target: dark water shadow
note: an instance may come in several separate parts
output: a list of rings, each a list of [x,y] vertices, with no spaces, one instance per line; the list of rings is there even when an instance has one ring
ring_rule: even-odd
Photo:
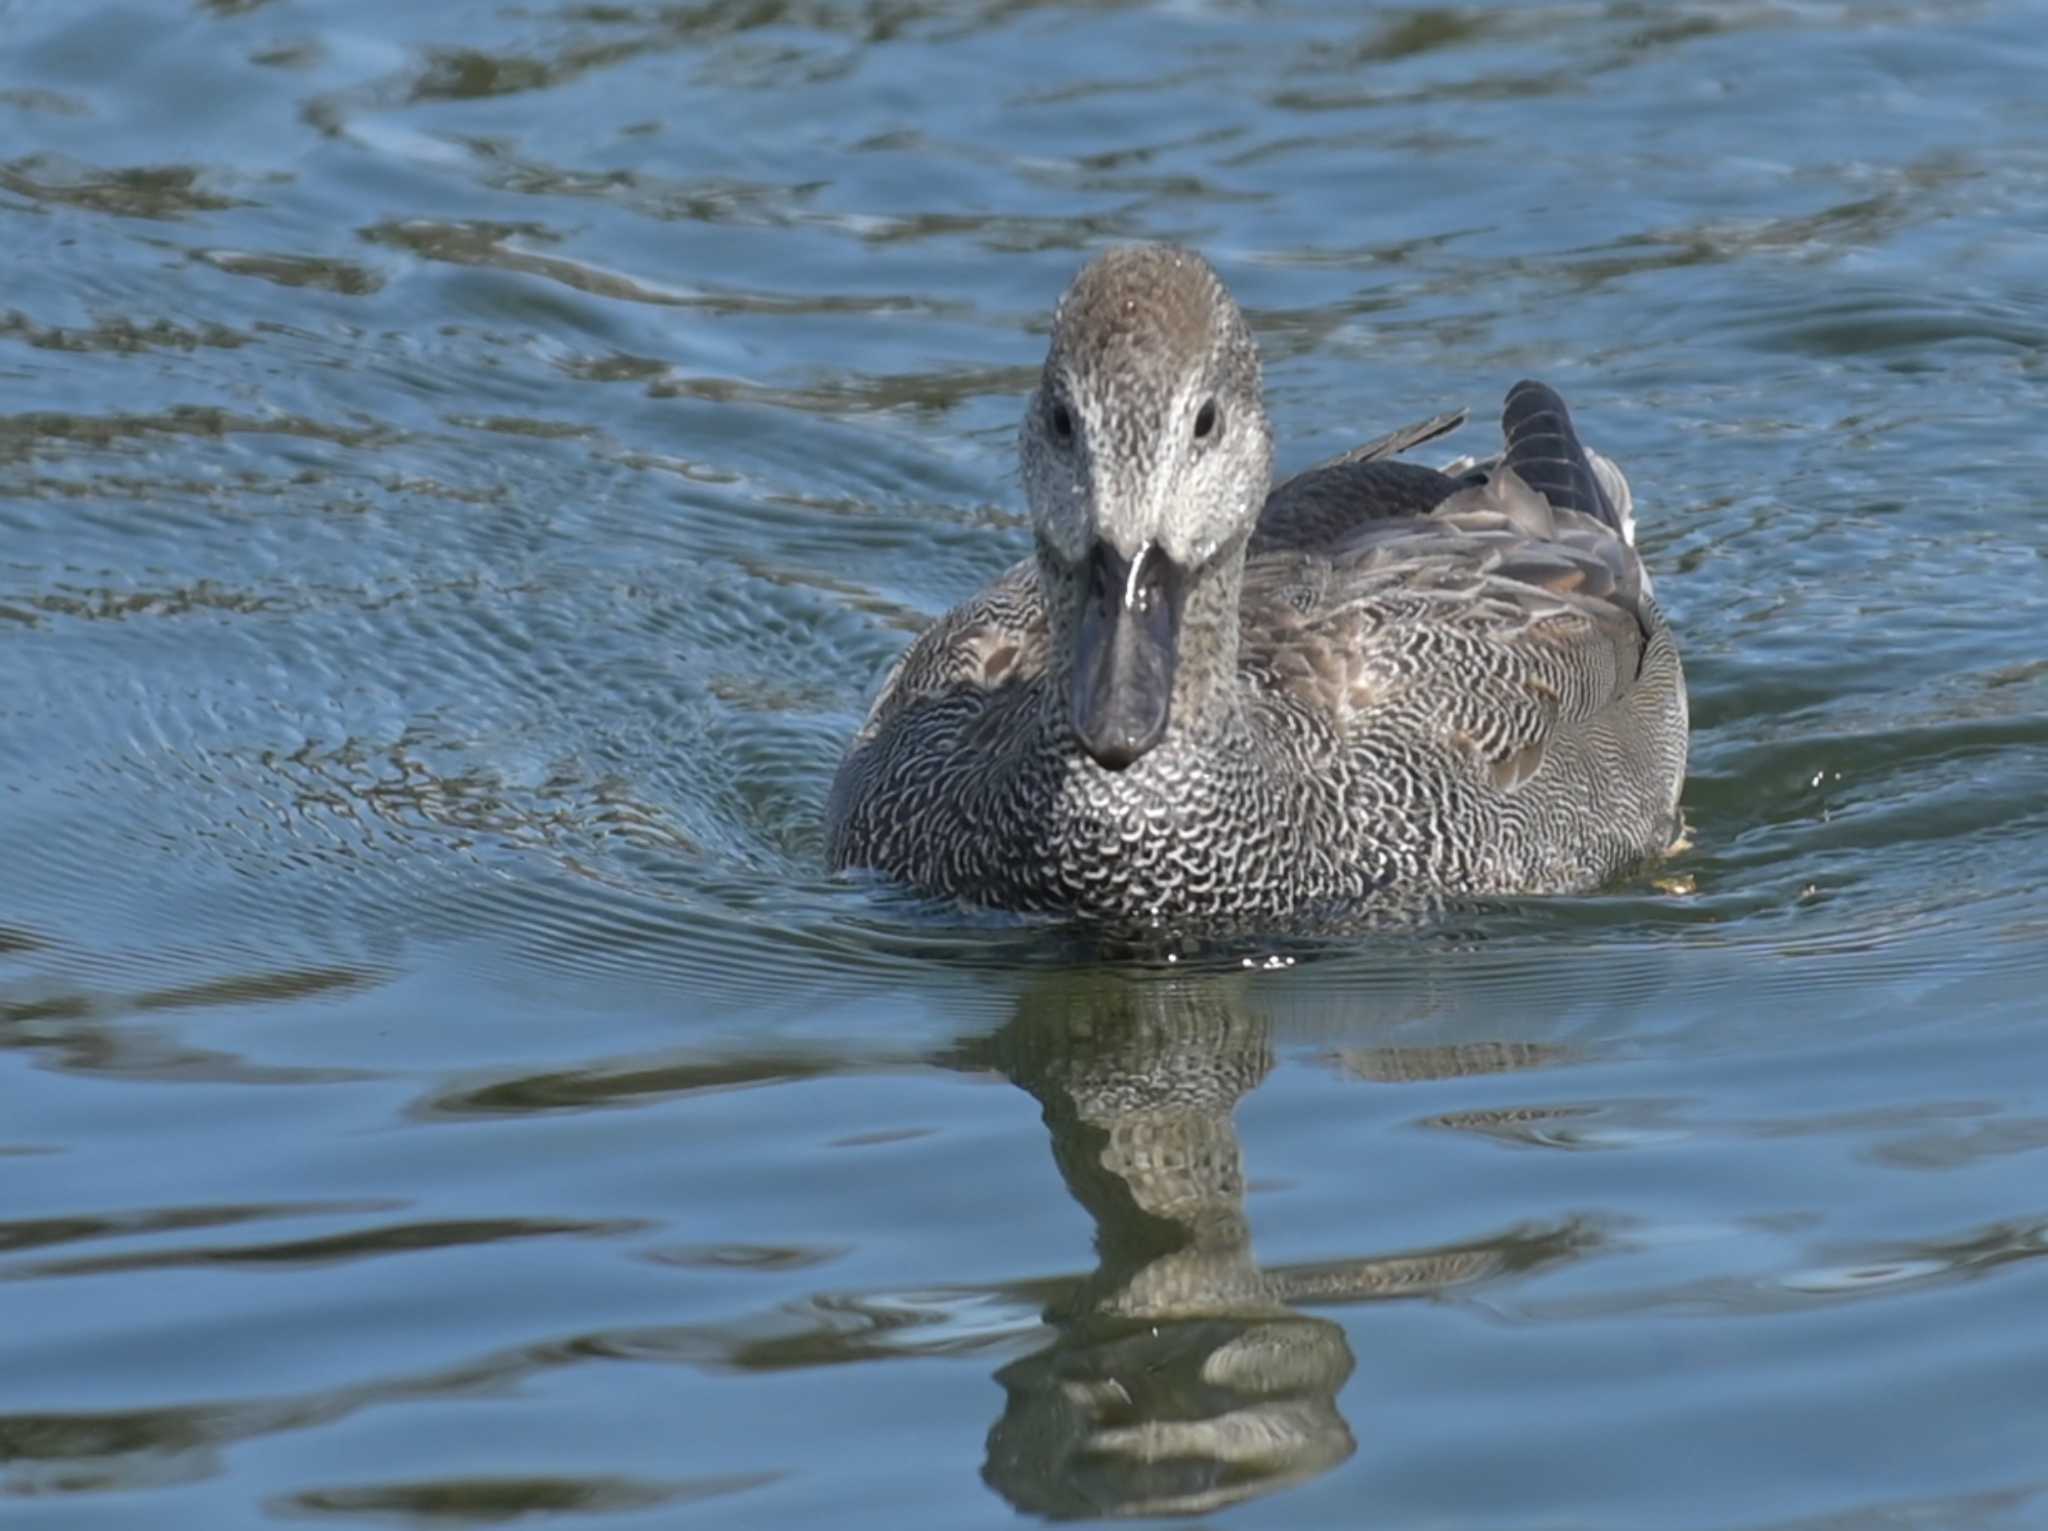
[[[273,1514],[288,1519],[327,1519],[351,1524],[434,1525],[494,1525],[541,1516],[631,1513],[719,1498],[775,1482],[777,1473],[705,1475],[676,1481],[617,1476],[536,1475],[493,1477],[465,1476],[303,1492],[271,1499],[265,1507]]]
[[[183,983],[129,988],[100,978],[102,972],[125,977],[134,962],[0,926],[0,958],[13,953],[40,957],[47,970],[18,981],[0,981],[0,1051],[21,1050],[37,1057],[44,1067],[68,1073],[168,1082],[302,1085],[359,1081],[374,1076],[360,1069],[263,1064],[244,1055],[194,1046],[167,1024],[144,1024],[137,1017],[174,1018],[183,1011],[240,1008],[262,1016],[281,1006],[343,997],[376,988],[387,975],[370,967],[335,964],[264,968],[240,953],[222,954],[223,963],[250,963],[241,971]]]

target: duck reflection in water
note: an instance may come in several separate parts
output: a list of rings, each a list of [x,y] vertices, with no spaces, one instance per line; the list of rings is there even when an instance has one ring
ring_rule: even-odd
[[[1568,1255],[1569,1236],[1518,1237],[1409,1255],[1261,1271],[1250,1244],[1243,1161],[1232,1113],[1273,1067],[1269,1023],[1246,1008],[1244,987],[1232,979],[1162,979],[1099,972],[1067,975],[1033,994],[1006,1027],[953,1061],[998,1069],[1040,1101],[1065,1184],[1096,1222],[1097,1268],[1047,1309],[1053,1344],[998,1371],[1007,1404],[988,1436],[984,1478],[1020,1511],[1056,1518],[1202,1513],[1310,1479],[1349,1458],[1356,1443],[1335,1402],[1355,1363],[1343,1328],[1290,1306],[1414,1295]]]

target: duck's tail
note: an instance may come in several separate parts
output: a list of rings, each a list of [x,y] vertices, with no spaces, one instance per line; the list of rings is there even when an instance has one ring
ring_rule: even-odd
[[[1503,430],[1507,445],[1504,461],[1532,488],[1543,494],[1553,507],[1575,511],[1599,519],[1632,545],[1634,537],[1632,498],[1625,478],[1612,462],[1582,445],[1564,401],[1556,391],[1541,382],[1522,380],[1509,389],[1503,409]]]

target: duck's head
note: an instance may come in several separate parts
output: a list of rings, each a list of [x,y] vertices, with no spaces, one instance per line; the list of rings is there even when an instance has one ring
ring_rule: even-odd
[[[1271,437],[1262,402],[1257,350],[1244,317],[1211,267],[1196,254],[1168,246],[1140,246],[1110,250],[1082,269],[1059,304],[1041,379],[1029,402],[1021,432],[1021,461],[1042,572],[1050,588],[1079,594],[1078,621],[1072,623],[1072,730],[1088,753],[1104,768],[1122,770],[1158,744],[1169,724],[1185,600],[1190,587],[1240,554],[1270,488]]]

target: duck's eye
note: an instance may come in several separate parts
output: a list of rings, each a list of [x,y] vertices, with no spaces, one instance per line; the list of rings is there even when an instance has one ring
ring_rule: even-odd
[[[1194,435],[1197,441],[1208,440],[1217,427],[1218,411],[1216,401],[1212,398],[1204,403],[1198,412],[1194,422]]]
[[[1050,411],[1050,424],[1055,436],[1062,441],[1070,441],[1074,433],[1074,422],[1071,410],[1064,402],[1055,402]]]

